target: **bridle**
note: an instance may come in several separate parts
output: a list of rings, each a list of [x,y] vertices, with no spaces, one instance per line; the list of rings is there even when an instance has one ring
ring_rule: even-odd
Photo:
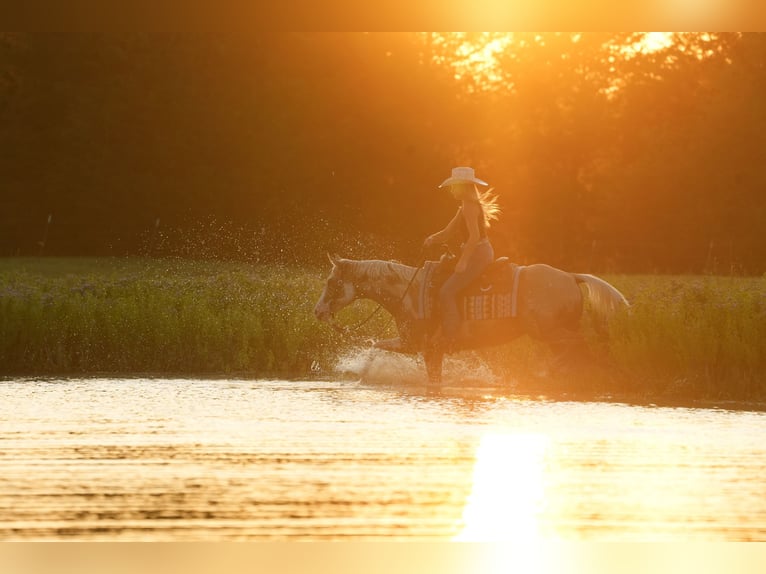
[[[340,325],[331,319],[329,322],[330,326],[342,335],[348,337],[358,337],[357,333],[359,329],[371,320],[374,316],[378,314],[383,307],[379,302],[377,307],[364,319],[352,327]],[[424,259],[421,258],[420,262],[415,268],[415,270],[404,291],[397,302],[397,306],[402,303],[417,275],[424,263]],[[378,333],[382,333],[392,323],[393,315],[383,326]]]

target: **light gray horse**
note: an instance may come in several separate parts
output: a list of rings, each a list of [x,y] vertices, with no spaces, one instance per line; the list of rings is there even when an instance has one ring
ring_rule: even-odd
[[[505,343],[524,334],[546,342],[557,356],[562,357],[585,344],[579,325],[585,299],[579,286],[584,286],[594,311],[606,316],[629,304],[617,289],[602,279],[588,274],[569,273],[544,264],[535,264],[521,268],[518,280],[517,313],[514,318],[471,320],[462,321],[456,350],[480,348]],[[388,261],[343,259],[337,256],[330,256],[332,269],[314,312],[317,319],[332,323],[334,314],[357,299],[369,299],[376,302],[393,316],[400,336],[375,343],[374,348],[406,354],[423,353],[429,385],[441,384],[442,363],[445,352],[439,345],[431,344],[428,321],[421,319],[424,315],[420,293],[426,270]]]

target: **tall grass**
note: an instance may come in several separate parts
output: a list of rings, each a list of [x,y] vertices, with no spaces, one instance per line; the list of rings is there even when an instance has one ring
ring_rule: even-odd
[[[620,316],[612,323],[609,352],[615,363],[634,374],[646,394],[698,396],[714,399],[766,400],[766,278],[726,277],[637,277],[623,280],[626,293],[634,305],[631,313]]]
[[[632,304],[630,309],[617,315],[606,325],[601,324],[595,315],[585,312],[582,323],[588,345],[588,359],[579,363],[576,369],[557,369],[555,358],[546,346],[525,336],[501,347],[485,350],[480,353],[505,382],[531,392],[609,395],[648,400],[706,399],[713,400],[766,401],[766,277],[604,276],[607,280],[623,292]]]
[[[312,311],[323,284],[322,273],[280,266],[254,266],[230,263],[139,259],[9,259],[0,261],[0,374],[182,373],[197,374],[303,375],[320,365],[329,365],[343,343],[334,332],[317,322]],[[364,312],[364,305],[350,311],[350,316]]]
[[[268,265],[153,259],[14,259],[0,260],[0,375],[92,374],[96,373],[221,374],[306,377],[318,368],[327,372],[351,343],[314,318],[313,307],[321,291],[327,270]],[[589,345],[606,375],[589,374],[588,384],[598,391],[642,396],[750,400],[766,400],[766,278],[712,277],[613,276],[605,278],[626,294],[633,308],[613,319],[604,333],[588,314],[584,323]],[[480,353],[505,379],[545,378],[552,358],[546,347],[525,337],[509,344]],[[340,320],[350,325],[365,317],[375,306],[370,302],[357,302],[341,314]],[[363,327],[366,334],[391,336],[391,327],[384,312]]]

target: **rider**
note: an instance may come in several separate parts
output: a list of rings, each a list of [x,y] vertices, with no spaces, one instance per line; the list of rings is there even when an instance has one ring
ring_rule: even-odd
[[[450,177],[440,184],[439,188],[447,187],[455,199],[459,200],[461,204],[457,212],[445,228],[427,237],[424,243],[424,248],[445,243],[450,239],[459,238],[462,242],[460,254],[453,273],[440,288],[439,297],[442,320],[442,334],[443,346],[447,349],[453,349],[460,325],[460,316],[457,300],[458,294],[483,272],[494,259],[493,248],[487,236],[490,220],[497,219],[499,208],[496,202],[496,196],[491,195],[491,189],[480,192],[477,186],[488,186],[488,183],[475,177],[474,169],[470,167],[454,167]]]

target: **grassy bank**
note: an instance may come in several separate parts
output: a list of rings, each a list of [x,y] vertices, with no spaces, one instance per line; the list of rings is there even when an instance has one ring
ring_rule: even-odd
[[[19,375],[119,373],[244,374],[261,376],[309,374],[312,364],[327,364],[341,343],[336,334],[318,323],[311,312],[322,288],[322,273],[302,270],[230,263],[140,259],[10,259],[0,260],[0,375]],[[364,305],[349,314],[363,313]]]
[[[160,374],[229,374],[306,377],[318,366],[326,373],[351,343],[314,319],[312,309],[320,293],[326,271],[232,263],[139,259],[10,259],[0,260],[0,375],[66,375],[155,373]],[[624,292],[634,307],[610,323],[608,338],[597,332],[590,320],[585,322],[592,349],[603,370],[588,375],[588,385],[600,392],[626,393],[647,398],[672,397],[743,400],[766,400],[766,278],[706,277],[613,276],[604,277]],[[525,338],[508,345],[480,353],[504,379],[523,381],[540,376],[549,358],[546,348]],[[361,301],[344,312],[341,320],[350,324],[365,317],[374,306]],[[385,330],[389,318],[382,313],[364,327],[365,333],[379,335]]]
[[[575,390],[648,400],[701,399],[717,401],[766,401],[766,277],[668,276],[604,276],[607,280],[621,290],[631,303],[631,309],[609,321],[605,334],[591,313],[585,315],[583,325],[594,360],[580,372],[575,371],[564,386],[571,385]],[[551,356],[548,349],[524,339],[488,353],[501,367],[504,376],[516,378],[521,381],[539,379],[539,373]],[[545,390],[546,384],[536,385]]]
[[[637,377],[644,394],[651,395],[697,396],[714,399],[766,400],[766,278],[726,277],[641,277],[626,281],[625,290],[634,307],[632,313],[621,317],[612,325],[609,351],[614,362]]]

